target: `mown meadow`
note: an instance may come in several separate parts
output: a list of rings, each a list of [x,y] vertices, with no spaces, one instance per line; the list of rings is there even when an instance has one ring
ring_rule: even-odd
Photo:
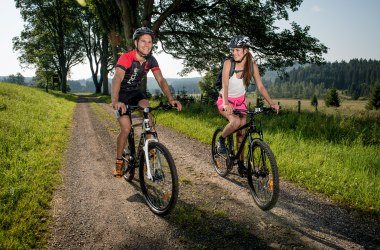
[[[49,209],[51,205],[54,189],[61,183],[60,170],[63,165],[65,151],[69,137],[72,115],[75,105],[75,97],[70,95],[62,95],[58,93],[47,93],[37,89],[6,83],[0,83],[0,198],[0,249],[40,249],[44,247],[46,241],[49,219]]]
[[[70,94],[65,95],[12,84],[0,83],[0,242],[0,249],[15,249],[44,248],[51,219],[49,212],[55,188],[61,183],[60,170],[64,164],[65,151],[68,146],[73,111],[75,106],[75,96]],[[279,115],[261,115],[260,120],[264,130],[264,139],[269,144],[276,156],[279,167],[281,179],[291,181],[312,191],[320,193],[343,205],[351,207],[360,212],[372,214],[380,218],[380,115],[378,111],[372,113],[357,108],[352,113],[335,109],[332,113],[308,111],[296,112],[283,101],[283,109]],[[211,144],[211,137],[216,127],[225,125],[225,120],[218,115],[215,108],[197,104],[187,104],[182,111],[160,112],[157,117],[157,123],[173,128],[204,143]],[[100,97],[109,102],[109,97]]]

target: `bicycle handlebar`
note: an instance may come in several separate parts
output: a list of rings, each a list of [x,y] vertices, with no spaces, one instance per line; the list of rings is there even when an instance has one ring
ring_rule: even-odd
[[[252,114],[254,115],[265,112],[266,113],[273,113],[276,111],[273,108],[269,107],[257,107],[251,110],[241,109],[235,109],[233,110],[233,114],[238,115],[243,113],[248,114]]]
[[[176,106],[172,106],[172,105],[168,103],[165,104],[161,102],[156,106],[154,107],[150,107],[144,108],[138,105],[126,105],[127,112],[122,114],[120,109],[118,110],[117,110],[120,116],[123,115],[127,114],[128,111],[132,112],[136,110],[143,110],[143,112],[148,113],[149,113],[154,110],[161,109],[167,111],[173,108],[176,108]]]
[[[154,110],[160,109],[161,108],[166,111],[171,109],[176,107],[171,105],[172,104],[160,102],[157,106],[153,107],[150,107],[144,108],[138,105],[126,105],[127,110],[133,111],[138,109],[143,110],[143,111],[148,113]]]

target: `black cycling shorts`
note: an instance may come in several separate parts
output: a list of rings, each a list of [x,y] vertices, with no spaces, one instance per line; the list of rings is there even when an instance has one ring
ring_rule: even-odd
[[[139,100],[148,99],[144,93],[140,90],[136,90],[134,91],[129,91],[119,95],[119,101],[124,103],[127,105],[138,105]]]

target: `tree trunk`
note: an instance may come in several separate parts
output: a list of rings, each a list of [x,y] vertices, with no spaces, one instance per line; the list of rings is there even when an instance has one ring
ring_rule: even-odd
[[[102,80],[103,88],[103,94],[105,95],[109,95],[108,84],[108,70],[107,66],[108,64],[108,56],[109,58],[108,49],[108,38],[107,34],[103,34],[102,43],[101,47],[102,45],[101,51],[103,52],[101,56],[101,65],[100,72]]]
[[[132,38],[134,30],[139,27],[138,26],[137,20],[138,6],[138,1],[136,0],[127,0],[129,1],[121,0],[116,0],[116,2],[122,14],[122,20],[125,38],[126,44],[129,51],[133,48],[133,42]]]
[[[62,69],[61,77],[60,81],[61,85],[61,89],[62,93],[67,93],[67,70],[65,66],[63,66]]]

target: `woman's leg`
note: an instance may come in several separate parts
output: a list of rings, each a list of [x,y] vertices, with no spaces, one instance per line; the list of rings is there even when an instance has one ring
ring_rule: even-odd
[[[245,133],[245,131],[243,130],[241,130],[237,132],[236,137],[237,148],[239,148],[243,140]],[[246,124],[246,116],[242,116],[241,118],[240,116],[240,122],[239,127],[240,127]],[[243,149],[240,155],[239,154],[239,159],[240,161],[244,161],[244,147]]]
[[[225,127],[223,130],[222,135],[223,138],[225,138],[231,134],[238,128],[240,127],[240,118],[236,115],[230,114],[232,115],[225,115],[224,112],[220,112],[222,116],[224,116],[229,122]]]

